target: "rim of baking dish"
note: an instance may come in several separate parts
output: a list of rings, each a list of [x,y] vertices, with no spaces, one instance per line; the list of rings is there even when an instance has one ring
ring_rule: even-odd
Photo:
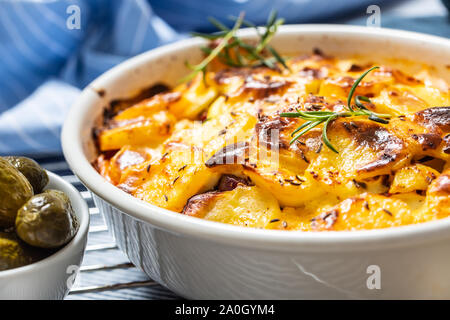
[[[68,195],[79,221],[79,228],[73,239],[67,244],[54,253],[47,257],[34,263],[29,264],[21,267],[0,271],[0,280],[3,279],[14,276],[16,277],[30,273],[35,273],[36,276],[39,276],[39,272],[45,272],[45,270],[61,261],[67,260],[73,255],[73,251],[77,249],[84,242],[87,237],[90,219],[88,207],[78,190],[72,185],[56,174],[49,171],[47,171],[49,178],[49,184],[54,189],[63,191]]]
[[[258,229],[235,226],[191,217],[155,206],[133,197],[111,184],[95,170],[84,154],[81,136],[84,121],[93,105],[93,89],[87,86],[72,107],[63,126],[62,137],[63,152],[70,167],[87,188],[113,206],[127,214],[161,229],[183,236],[194,237],[241,247],[248,247],[264,249],[290,251],[329,251],[374,250],[402,246],[410,246],[450,238],[450,218],[446,218],[419,224],[381,229],[354,231],[308,232]],[[326,35],[330,38],[334,35],[342,35],[366,37],[383,37],[383,39],[398,40],[413,42],[419,46],[425,44],[439,47],[450,52],[450,40],[444,38],[412,32],[391,29],[336,25],[290,25],[281,27],[278,34],[297,36],[304,34]],[[99,77],[92,83],[92,87],[100,87],[111,78],[116,78],[125,71],[160,57],[185,48],[204,44],[204,39],[192,38],[154,49],[136,56],[114,67]],[[251,37],[252,30],[242,29],[239,35]]]

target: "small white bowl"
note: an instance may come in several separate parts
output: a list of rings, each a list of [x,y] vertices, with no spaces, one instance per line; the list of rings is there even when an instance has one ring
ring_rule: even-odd
[[[73,239],[66,245],[55,253],[48,257],[35,263],[21,267],[4,271],[0,271],[0,300],[12,300],[41,299],[50,300],[63,299],[69,291],[82,260],[87,240],[89,221],[89,213],[87,205],[77,190],[70,184],[57,175],[47,171],[49,178],[49,183],[45,189],[55,189],[65,192],[69,197],[76,216],[79,222],[79,230]]]
[[[142,89],[159,82],[172,85],[189,71],[184,65],[185,59],[193,63],[203,57],[199,47],[206,43],[199,39],[189,39],[144,53],[126,61],[102,75],[83,91],[70,111],[62,133],[62,143],[65,157],[73,171],[94,194],[94,199],[121,249],[126,252],[133,263],[144,270],[150,277],[186,298],[267,299],[400,298],[450,298],[450,218],[416,225],[385,229],[345,232],[293,232],[251,229],[202,220],[166,210],[134,198],[108,182],[90,165],[96,154],[92,137],[92,130],[101,118],[105,107],[111,100],[132,95]],[[431,64],[439,75],[449,80],[450,40],[422,34],[389,29],[333,25],[293,25],[281,27],[271,43],[283,53],[301,54],[311,52],[316,46],[328,54],[337,56],[358,54],[373,61],[395,58],[409,59],[416,64],[425,63]],[[240,37],[255,38],[254,30],[241,30]]]

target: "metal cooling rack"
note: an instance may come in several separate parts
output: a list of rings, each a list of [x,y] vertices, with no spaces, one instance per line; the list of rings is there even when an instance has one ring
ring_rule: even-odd
[[[91,194],[72,172],[62,156],[36,158],[42,167],[59,175],[78,189],[88,205],[91,219],[90,223],[87,247],[81,268],[75,284],[66,299],[71,300],[81,299],[85,300],[112,299],[177,299],[176,295],[149,278],[144,272],[134,266],[118,248],[114,240],[110,234],[101,214],[95,206]]]

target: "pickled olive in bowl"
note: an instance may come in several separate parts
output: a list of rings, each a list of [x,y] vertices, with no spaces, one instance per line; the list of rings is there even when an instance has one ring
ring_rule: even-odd
[[[27,265],[40,260],[52,253],[50,252],[41,250],[41,249],[31,247],[19,239],[14,232],[0,232],[0,271],[11,269]]]
[[[41,193],[47,184],[49,180],[46,171],[40,167],[38,163],[32,159],[26,157],[16,156],[6,156],[5,159],[9,162],[26,177],[32,186],[35,194]]]
[[[31,197],[33,196],[33,188],[25,176],[6,160],[0,157],[0,226],[5,228],[13,226],[17,214],[17,210]]]
[[[42,248],[57,248],[69,242],[75,234],[78,228],[78,224],[75,218],[74,213],[69,198],[63,192],[56,190],[46,190],[45,192],[34,196],[22,206],[18,212],[16,220],[16,232],[21,239],[30,245]]]
[[[78,221],[68,195],[64,192],[50,189],[44,190],[49,183],[49,175],[37,162],[32,159],[20,156],[5,156],[0,158],[0,272],[33,264],[52,255],[73,239],[78,230]]]

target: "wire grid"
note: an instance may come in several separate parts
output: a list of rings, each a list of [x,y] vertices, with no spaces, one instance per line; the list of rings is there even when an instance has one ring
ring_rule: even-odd
[[[42,167],[59,175],[77,188],[89,206],[90,222],[87,247],[77,280],[66,299],[70,300],[127,299],[133,300],[150,299],[174,299],[179,298],[174,294],[151,279],[142,271],[134,266],[118,248],[108,229],[100,212],[95,206],[91,194],[72,172],[62,156],[36,158]]]

